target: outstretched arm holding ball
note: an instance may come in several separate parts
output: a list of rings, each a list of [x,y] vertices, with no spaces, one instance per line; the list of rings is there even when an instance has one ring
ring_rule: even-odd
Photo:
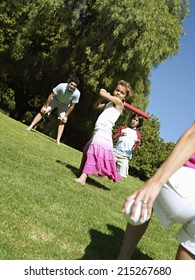
[[[178,250],[176,255],[176,259],[184,260],[195,259],[195,190],[194,186],[195,178],[195,121],[183,134],[177,142],[171,153],[166,160],[152,177],[140,188],[131,195],[127,197],[123,207],[123,210],[127,218],[128,222],[121,249],[118,259],[129,259],[132,255],[135,248],[147,228],[153,209],[157,217],[165,228],[175,223],[181,223],[181,220],[186,221],[182,223],[182,228],[178,234],[179,244]]]

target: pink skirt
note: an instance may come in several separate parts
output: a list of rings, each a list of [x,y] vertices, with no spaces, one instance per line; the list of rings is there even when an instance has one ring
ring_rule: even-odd
[[[119,181],[122,177],[116,169],[116,164],[114,159],[112,138],[111,141],[104,138],[98,135],[94,135],[88,142],[85,146],[83,150],[83,156],[80,168],[81,171],[89,175],[96,174],[100,177],[102,177],[106,176],[111,180],[115,182]]]

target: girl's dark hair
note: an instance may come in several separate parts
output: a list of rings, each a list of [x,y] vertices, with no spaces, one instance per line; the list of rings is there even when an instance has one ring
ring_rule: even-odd
[[[136,113],[133,113],[131,116],[130,120],[131,120],[136,117],[138,117],[139,121],[139,123],[137,127],[138,128],[142,126],[143,124],[143,119],[144,121],[143,117]]]

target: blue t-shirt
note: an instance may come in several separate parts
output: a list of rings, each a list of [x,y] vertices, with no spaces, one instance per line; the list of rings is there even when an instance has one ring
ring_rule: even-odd
[[[138,139],[138,135],[137,130],[127,127],[123,126],[125,127],[120,127],[117,132],[116,135],[118,134],[119,138],[117,143],[114,146],[114,151],[120,155],[128,158],[129,159],[133,158],[132,157],[133,147],[135,146],[136,142],[142,136],[140,135]],[[123,136],[122,136],[118,133],[121,133],[121,131],[126,134]]]
[[[53,92],[55,95],[55,97],[54,97],[58,102],[62,104],[66,104],[66,105],[71,103],[78,103],[79,101],[80,96],[80,92],[76,87],[73,91],[69,91],[68,88],[68,83],[59,83],[54,89],[53,87]]]

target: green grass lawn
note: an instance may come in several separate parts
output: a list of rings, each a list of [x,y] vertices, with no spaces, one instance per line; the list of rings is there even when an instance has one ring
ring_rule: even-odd
[[[96,176],[90,176],[87,184],[83,186],[74,182],[82,156],[81,152],[63,144],[58,147],[53,139],[37,131],[27,131],[25,125],[12,119],[0,112],[0,216],[0,260],[7,260],[81,260],[116,260],[121,245],[126,223],[121,210],[126,197],[143,183],[136,178],[131,177],[114,183],[106,178],[101,179]],[[164,230],[154,216],[152,221],[145,235],[134,254],[134,259],[146,259],[167,260],[174,259],[178,243],[176,237],[177,225],[168,230]]]

